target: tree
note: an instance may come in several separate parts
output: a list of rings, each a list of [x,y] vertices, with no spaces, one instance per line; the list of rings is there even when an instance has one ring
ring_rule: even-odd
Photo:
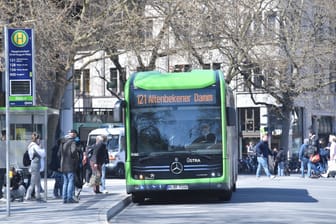
[[[5,22],[8,27],[34,27],[35,41],[36,45],[35,50],[37,93],[37,104],[60,109],[62,104],[61,100],[64,94],[66,86],[72,81],[72,75],[71,73],[74,63],[82,58],[76,56],[79,51],[86,51],[85,57],[90,55],[101,49],[109,43],[115,48],[122,49],[119,43],[119,39],[110,38],[114,35],[118,35],[119,30],[115,30],[115,21],[118,22],[122,11],[124,10],[122,1],[107,1],[101,0],[97,1],[83,0],[50,0],[46,1],[38,0],[27,0],[23,1],[0,1],[0,20]],[[59,121],[59,115],[50,115],[48,122],[48,145],[52,145],[57,135],[56,131]]]
[[[188,1],[181,3],[170,20],[170,25],[175,37],[176,45],[197,64],[203,66],[205,57],[210,51],[219,52],[225,65],[227,84],[237,78],[241,80],[237,85],[244,85],[248,87],[251,97],[255,104],[263,104],[269,107],[281,118],[282,126],[281,147],[289,149],[289,133],[292,122],[291,117],[294,107],[307,95],[314,93],[318,94],[322,91],[329,93],[326,89],[331,88],[336,82],[334,61],[335,55],[334,49],[335,43],[335,6],[331,0],[325,1],[293,1],[271,0],[237,0],[233,1],[221,0],[211,0],[207,1]],[[270,95],[276,102],[270,103],[258,101],[255,97],[256,90]],[[306,106],[317,103],[306,98]]]

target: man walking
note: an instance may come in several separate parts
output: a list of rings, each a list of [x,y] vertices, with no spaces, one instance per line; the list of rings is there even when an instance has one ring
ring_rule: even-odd
[[[270,153],[270,150],[268,146],[268,138],[267,134],[264,134],[262,137],[261,141],[255,146],[256,150],[258,165],[256,173],[256,177],[259,178],[260,176],[261,167],[263,167],[264,170],[267,176],[271,178],[274,178],[274,176],[270,174],[270,172],[268,168],[268,157]]]
[[[74,183],[75,179],[75,175],[76,169],[78,165],[79,159],[79,152],[78,152],[76,144],[75,139],[77,136],[77,131],[73,129],[69,131],[69,133],[63,140],[61,144],[60,143],[59,155],[61,159],[60,170],[63,174],[63,191],[62,195],[63,199],[63,203],[77,203],[79,202],[73,199],[75,187]]]

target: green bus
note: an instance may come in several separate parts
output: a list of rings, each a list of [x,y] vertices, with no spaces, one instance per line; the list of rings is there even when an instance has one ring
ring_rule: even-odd
[[[231,90],[225,82],[223,73],[218,70],[194,70],[189,72],[169,73],[164,73],[153,71],[133,73],[125,85],[125,99],[116,103],[115,108],[115,119],[119,120],[124,115],[126,135],[126,150],[125,173],[127,193],[132,195],[132,201],[136,203],[165,192],[197,192],[206,195],[215,193],[219,199],[227,201],[231,199],[232,192],[236,190],[236,184],[238,173],[238,149],[235,104],[233,95]]]

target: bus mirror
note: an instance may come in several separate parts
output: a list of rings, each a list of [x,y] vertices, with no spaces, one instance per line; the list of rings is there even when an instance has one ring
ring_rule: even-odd
[[[236,124],[236,113],[234,108],[232,107],[227,107],[226,111],[227,115],[227,125],[230,126],[235,126]]]
[[[126,103],[124,100],[119,100],[115,103],[113,111],[113,118],[114,122],[122,122],[123,120],[123,107],[125,107]]]

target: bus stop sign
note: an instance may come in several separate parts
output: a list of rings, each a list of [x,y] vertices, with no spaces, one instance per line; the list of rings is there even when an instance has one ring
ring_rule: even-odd
[[[31,29],[8,29],[7,42],[8,43],[7,56],[8,59],[7,66],[9,77],[9,106],[33,106],[34,104],[34,76],[34,54],[33,49],[34,45],[33,30]]]

